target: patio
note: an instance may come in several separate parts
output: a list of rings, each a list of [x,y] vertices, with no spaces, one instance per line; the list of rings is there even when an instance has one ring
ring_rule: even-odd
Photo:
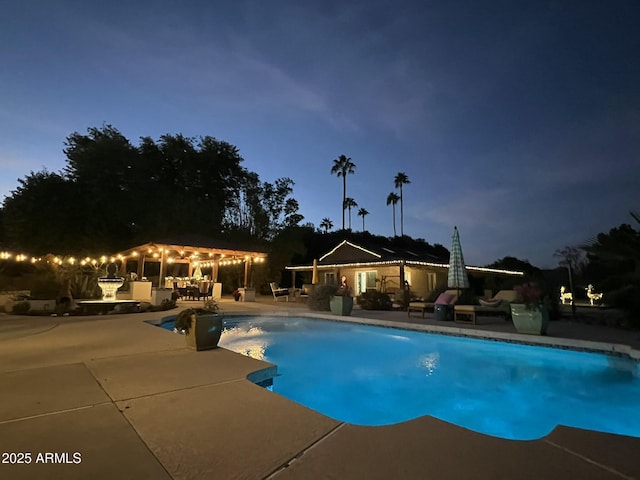
[[[511,441],[489,437],[428,417],[386,427],[360,427],[337,422],[246,381],[246,375],[269,365],[222,349],[196,353],[187,349],[183,338],[145,323],[173,312],[93,317],[20,317],[0,314],[0,442],[3,452],[31,452],[31,464],[0,464],[2,478],[134,478],[165,479],[209,478],[294,479],[323,478],[442,478],[538,478],[625,479],[640,477],[639,439],[560,427],[538,441]],[[568,321],[552,322],[547,339],[557,342],[589,342],[583,345],[626,344],[640,350],[640,333],[607,327],[594,317],[589,324]],[[497,336],[513,336],[513,326],[500,318],[481,317],[477,326],[464,326],[407,316],[405,312],[355,311],[353,317],[381,322],[423,324],[433,329],[455,328],[459,333],[488,332]],[[269,313],[308,312],[305,303],[275,302],[267,295],[256,302],[236,302],[226,297],[221,303],[223,312]],[[36,463],[37,453],[59,453],[57,460],[70,463]],[[75,451],[81,454],[81,462],[73,464]]]

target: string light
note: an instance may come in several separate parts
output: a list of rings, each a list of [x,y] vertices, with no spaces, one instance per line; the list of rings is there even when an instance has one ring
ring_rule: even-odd
[[[96,258],[88,256],[84,257],[79,260],[73,256],[63,256],[50,254],[44,257],[38,257],[25,254],[17,254],[7,251],[2,251],[0,254],[0,260],[13,260],[17,262],[24,262],[28,261],[33,264],[44,263],[59,265],[68,264],[72,265],[79,264],[83,266],[91,265],[95,267],[109,262],[124,261],[128,258],[136,259],[140,256],[137,251],[131,252],[129,256],[120,254],[116,256],[110,256],[102,255]],[[237,258],[228,258],[224,254],[220,254],[220,258],[217,263],[221,266],[236,265],[250,261],[254,263],[264,263],[267,258],[263,256],[257,257],[253,257],[249,255]],[[211,267],[215,266],[215,261],[208,261],[204,262],[200,260],[196,251],[191,257],[194,266]],[[151,247],[148,251],[154,259],[159,259],[162,248],[155,252]],[[166,262],[171,263],[176,263],[176,258],[172,257],[168,257]],[[209,258],[214,257],[214,253],[208,253]],[[184,255],[184,251],[180,251],[181,255]]]
[[[356,262],[337,264],[339,263],[332,264],[318,265],[318,269],[351,268],[358,268],[374,266],[400,266],[403,262],[399,260],[392,260],[390,261]],[[490,268],[470,266],[466,266],[466,270],[488,273],[495,273],[518,276],[523,276],[525,272]],[[438,263],[419,261],[404,261],[405,266],[424,266],[447,269],[449,268],[449,264],[445,263]],[[286,270],[301,271],[306,271],[310,270],[314,267],[311,265],[307,266],[289,266],[285,267]]]

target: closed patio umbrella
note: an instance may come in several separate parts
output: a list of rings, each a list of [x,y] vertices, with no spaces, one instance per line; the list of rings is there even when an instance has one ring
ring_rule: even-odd
[[[462,252],[457,225],[454,229],[452,240],[452,245],[450,253],[448,276],[448,287],[457,289],[458,290],[468,288],[470,286]]]
[[[201,272],[200,264],[198,263],[195,270],[193,274],[193,277],[198,280],[202,279],[203,277],[202,270]]]
[[[317,263],[317,259],[315,259],[313,260],[312,279],[312,284],[314,285],[318,284],[318,274]]]

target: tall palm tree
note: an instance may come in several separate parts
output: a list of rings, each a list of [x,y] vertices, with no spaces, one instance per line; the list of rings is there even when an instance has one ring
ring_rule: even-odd
[[[396,225],[395,206],[400,198],[395,192],[392,192],[388,195],[386,203],[388,205],[392,204],[393,208],[393,219],[394,237],[397,236],[396,231]]]
[[[357,214],[362,217],[362,230],[364,233],[365,229],[365,216],[369,214],[369,212],[364,208],[360,208]]]
[[[400,189],[400,194],[399,199],[400,197],[401,221],[401,236],[405,235],[404,234],[403,229],[403,185],[411,183],[410,182],[407,175],[403,172],[398,172],[394,179],[395,187]]]
[[[351,209],[357,207],[358,205],[354,199],[350,197],[348,197],[344,200],[343,209],[343,213],[345,209],[348,209],[349,213],[349,230],[351,230]]]
[[[351,158],[344,155],[340,155],[338,159],[333,160],[333,165],[331,169],[331,174],[335,174],[339,177],[343,177],[343,199],[342,206],[343,204],[342,219],[342,229],[345,230],[345,211],[346,191],[346,178],[348,174],[354,174],[356,165],[352,162]]]
[[[323,229],[325,234],[328,233],[328,230],[333,228],[333,224],[331,220],[329,218],[325,217],[326,218],[323,218],[320,224],[320,228]]]

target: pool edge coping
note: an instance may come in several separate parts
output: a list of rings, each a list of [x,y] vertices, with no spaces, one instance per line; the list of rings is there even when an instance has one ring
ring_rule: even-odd
[[[453,336],[521,344],[527,345],[605,354],[629,359],[637,363],[640,369],[640,351],[624,344],[575,339],[542,335],[533,335],[485,330],[473,330],[462,327],[442,326],[386,320],[382,320],[364,317],[341,316],[320,312],[293,312],[286,310],[267,312],[261,311],[220,313],[225,316],[275,316],[313,318],[331,321],[368,325]],[[148,322],[159,326],[165,319],[175,315],[169,315],[155,321]]]
[[[629,345],[588,340],[582,340],[542,335],[532,335],[504,332],[498,332],[487,330],[471,330],[467,328],[421,324],[375,319],[363,317],[340,316],[327,314],[307,312],[274,312],[262,314],[267,316],[271,315],[296,316],[322,319],[326,320],[369,325],[447,335],[452,336],[467,337],[488,340],[560,349],[567,349],[586,352],[599,353],[628,358],[640,365],[640,351],[633,348]]]

